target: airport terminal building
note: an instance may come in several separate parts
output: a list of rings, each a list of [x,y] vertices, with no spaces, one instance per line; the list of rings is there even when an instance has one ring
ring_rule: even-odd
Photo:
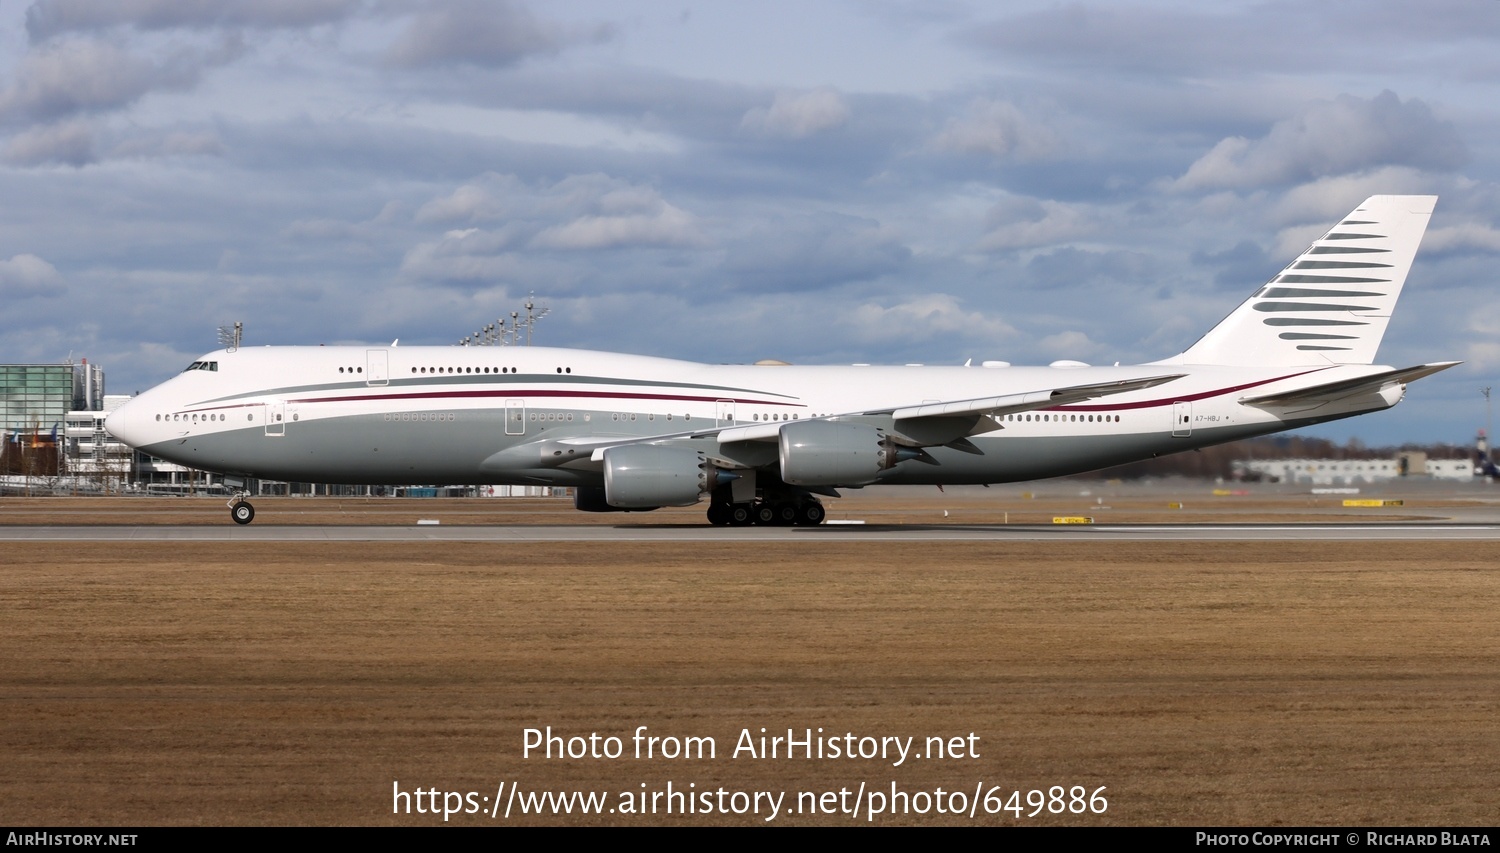
[[[78,364],[16,364],[0,365],[0,423],[9,439],[14,443],[18,434],[29,437],[41,434],[51,437],[53,429],[60,429],[69,411],[98,409],[102,406],[104,387],[104,371],[84,360]]]
[[[76,364],[0,364],[0,434],[0,491],[14,485],[28,490],[33,480],[41,483],[58,478],[66,469],[63,432],[70,411],[102,405],[104,372],[86,361]]]
[[[1276,483],[1301,484],[1316,486],[1369,484],[1391,481],[1406,477],[1436,479],[1448,481],[1468,481],[1476,478],[1475,463],[1468,459],[1429,459],[1424,452],[1403,452],[1391,459],[1336,460],[1332,459],[1258,459],[1234,463],[1241,479],[1253,479]]]
[[[133,488],[152,491],[214,491],[219,478],[138,453],[112,438],[103,427],[108,413],[130,398],[126,395],[105,395],[105,371],[84,359],[77,363],[43,364],[0,364],[0,426],[5,434],[0,450],[0,490],[27,493],[64,491],[70,493],[113,493]]]

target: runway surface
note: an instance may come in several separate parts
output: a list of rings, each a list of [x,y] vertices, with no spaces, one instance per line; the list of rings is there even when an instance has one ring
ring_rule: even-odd
[[[1307,524],[973,525],[864,525],[839,524],[810,528],[749,527],[725,528],[705,525],[621,526],[524,525],[491,527],[424,525],[402,526],[277,525],[169,526],[135,525],[0,527],[0,541],[144,541],[306,542],[311,541],[390,542],[696,542],[1061,541],[1500,541],[1500,524],[1461,523]]]

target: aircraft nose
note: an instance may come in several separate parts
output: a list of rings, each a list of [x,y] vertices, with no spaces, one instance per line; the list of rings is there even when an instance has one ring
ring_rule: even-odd
[[[128,445],[138,446],[140,436],[131,428],[137,415],[132,412],[132,404],[128,402],[116,409],[107,416],[104,423],[105,428],[112,436]]]

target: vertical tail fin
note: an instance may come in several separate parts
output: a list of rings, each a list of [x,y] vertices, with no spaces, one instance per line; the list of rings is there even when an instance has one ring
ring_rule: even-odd
[[[1315,364],[1372,364],[1438,197],[1377,195],[1369,198],[1185,352],[1167,363],[1245,366],[1285,366]]]

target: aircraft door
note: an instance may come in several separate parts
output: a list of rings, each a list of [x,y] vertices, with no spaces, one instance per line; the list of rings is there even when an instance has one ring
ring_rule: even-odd
[[[526,430],[526,407],[523,399],[508,399],[506,402],[505,435],[524,435]]]
[[[1172,435],[1184,437],[1191,435],[1192,431],[1191,421],[1192,415],[1192,403],[1188,401],[1177,401],[1173,405]]]
[[[263,407],[265,422],[264,432],[266,436],[285,436],[285,422],[286,414],[284,401],[277,401]]]
[[[388,357],[387,350],[367,350],[367,363],[366,368],[367,386],[382,386],[388,384]]]
[[[716,426],[723,427],[733,426],[735,421],[735,402],[732,400],[720,400],[716,401]]]

